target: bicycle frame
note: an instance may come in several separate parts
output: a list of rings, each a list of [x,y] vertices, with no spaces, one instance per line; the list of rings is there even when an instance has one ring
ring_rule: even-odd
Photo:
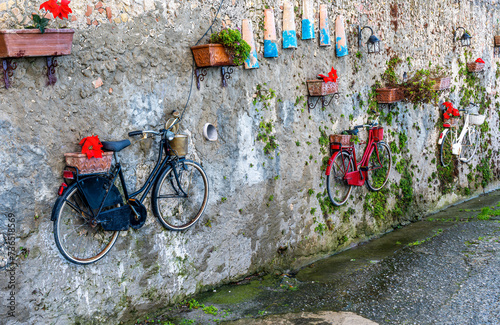
[[[367,146],[366,146],[362,157],[359,163],[357,161],[356,150],[354,145],[344,147],[340,144],[338,149],[334,152],[329,160],[325,175],[330,175],[331,169],[333,162],[337,156],[343,152],[347,152],[352,159],[354,163],[352,167],[353,171],[352,172],[348,172],[344,175],[344,179],[348,180],[348,184],[356,186],[360,186],[364,185],[367,176],[368,166],[368,161],[371,154],[375,151],[380,164],[380,159],[378,149],[375,140],[373,136],[373,132],[374,128],[370,128],[368,132],[369,137],[368,138]],[[344,170],[349,170],[350,165],[344,166],[345,162],[346,161],[342,160]],[[350,158],[348,164],[350,164],[351,160]]]
[[[445,136],[448,132],[452,132],[454,141],[453,140],[452,149],[452,154],[455,155],[459,155],[461,154],[462,146],[462,142],[469,128],[470,123],[469,122],[469,115],[471,115],[468,112],[464,113],[464,124],[458,138],[456,136],[457,132],[456,128],[447,128],[441,133],[439,138],[438,145],[441,145],[443,140]]]
[[[185,160],[185,157],[170,156],[167,153],[171,150],[167,140],[162,138],[159,146],[158,159],[153,170],[144,184],[140,189],[130,194],[128,192],[121,165],[116,156],[116,151],[114,154],[116,163],[113,167],[113,171],[107,174],[109,179],[106,194],[100,203],[96,213],[93,209],[89,209],[93,219],[97,218],[104,208],[118,204],[123,202],[121,195],[114,184],[118,176],[120,180],[126,201],[127,202],[131,199],[135,199],[139,194],[144,193],[137,201],[142,204],[149,192],[152,188],[159,176],[161,171],[163,171],[166,165],[170,164],[174,170],[174,174],[178,188],[183,195],[187,196],[180,183],[175,165],[180,161]],[[93,176],[96,177],[104,178],[106,174],[100,173],[93,174],[79,175],[77,167],[69,166],[76,169],[76,185],[83,198],[82,198],[89,207],[95,206],[95,200],[87,195],[83,183],[83,181]],[[74,209],[87,215],[87,213],[73,206],[70,202],[66,201]],[[117,201],[117,194],[121,198]],[[163,157],[163,151],[165,151],[165,157]]]

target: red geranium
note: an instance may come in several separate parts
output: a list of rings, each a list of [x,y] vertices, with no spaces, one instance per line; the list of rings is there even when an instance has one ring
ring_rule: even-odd
[[[68,19],[68,17],[69,13],[73,13],[72,12],[71,8],[69,8],[69,3],[72,1],[66,0],[61,0],[60,3],[60,12],[58,16],[61,19],[65,18]]]
[[[319,74],[319,77],[323,78],[323,81],[326,82],[336,82],[338,78],[337,73],[337,71],[332,67],[331,71],[328,74],[328,76],[322,75],[324,74]]]
[[[82,153],[86,154],[88,159],[93,157],[98,158],[102,158],[102,145],[98,137],[99,136],[91,136],[85,138],[80,141],[79,145],[83,146],[82,147]]]
[[[479,58],[474,62],[479,63],[486,63],[480,58]]]
[[[58,18],[62,19],[64,18],[68,18],[69,13],[72,13],[72,11],[69,7],[70,0],[48,0],[40,5],[39,10],[44,10],[51,13],[54,18]],[[49,22],[49,18],[46,18],[46,14],[33,14],[32,17],[34,22],[34,26],[27,28],[38,28],[43,34]]]
[[[449,119],[451,114],[452,117],[453,116],[457,117],[460,116],[458,109],[454,108],[452,103],[450,102],[444,102],[443,104],[447,109],[443,116],[445,119]]]
[[[60,12],[60,8],[58,4],[57,5],[57,0],[48,0],[40,5],[40,10],[44,9],[45,10],[52,13],[53,16],[56,17],[58,16]]]

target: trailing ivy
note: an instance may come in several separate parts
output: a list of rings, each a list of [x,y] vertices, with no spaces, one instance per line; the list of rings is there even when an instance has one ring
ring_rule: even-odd
[[[257,136],[257,140],[262,142],[265,143],[263,150],[266,155],[268,155],[275,150],[278,146],[278,144],[275,136],[271,135],[273,131],[273,125],[272,121],[267,122],[261,121],[259,125],[260,131]]]

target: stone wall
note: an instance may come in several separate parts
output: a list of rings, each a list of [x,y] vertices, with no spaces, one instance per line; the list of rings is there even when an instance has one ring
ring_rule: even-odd
[[[499,27],[496,1],[431,1],[427,0],[377,1],[313,1],[316,15],[320,3],[328,3],[331,23],[339,13],[345,16],[350,56],[336,59],[333,47],[320,48],[317,41],[300,41],[297,50],[281,50],[278,59],[260,59],[260,70],[235,69],[226,88],[220,89],[220,70],[210,69],[199,91],[194,87],[181,129],[190,136],[190,158],[201,162],[210,179],[210,203],[200,222],[187,232],[176,233],[164,230],[151,214],[142,230],[123,232],[111,252],[98,263],[85,267],[72,265],[62,258],[55,245],[50,214],[60,184],[65,152],[77,151],[79,139],[96,133],[104,140],[122,140],[134,129],[159,129],[173,110],[183,110],[191,86],[192,57],[189,47],[195,44],[210,25],[220,1],[194,0],[190,1],[116,0],[101,2],[72,1],[73,14],[62,25],[75,29],[72,55],[57,58],[57,84],[47,87],[45,58],[18,59],[10,90],[0,88],[0,232],[7,234],[9,212],[16,217],[16,318],[7,319],[8,323],[36,324],[77,322],[103,324],[134,319],[153,308],[165,306],[191,294],[263,270],[296,270],[305,264],[420,217],[426,213],[498,186],[498,159],[497,60],[493,58],[493,38]],[[348,204],[335,210],[328,203],[322,167],[326,152],[318,138],[368,121],[371,88],[387,68],[386,61],[396,56],[404,59],[396,74],[439,65],[448,67],[453,77],[451,93],[441,93],[440,102],[448,97],[457,107],[465,95],[482,104],[489,124],[483,128],[482,148],[470,164],[460,164],[448,182],[439,166],[437,139],[442,126],[437,105],[401,103],[394,107],[380,106],[381,121],[386,127],[385,138],[399,153],[393,152],[393,168],[387,190],[375,195],[365,187],[354,188]],[[262,11],[268,6],[275,8],[278,35],[281,35],[282,1],[225,0],[214,30],[224,26],[239,27],[243,18],[252,19],[259,54],[263,52]],[[308,114],[306,81],[333,68],[338,69],[340,98],[323,110],[317,107]],[[156,142],[139,142],[119,153],[131,186],[142,183],[154,163]],[[0,0],[0,28],[18,28],[29,23],[29,15],[38,8],[31,1]],[[362,57],[356,57],[358,24],[372,26],[383,43],[383,53],[369,56],[362,47]],[[271,122],[279,147],[268,155],[263,152],[264,143],[257,140],[261,121]],[[2,302],[9,298],[6,245],[0,244],[2,287],[0,293]],[[452,33],[457,26],[464,26],[473,37],[470,50],[455,46]],[[463,74],[464,62],[479,57],[486,62],[486,70],[475,78]],[[202,128],[207,121],[217,126],[220,138],[216,144],[203,139]],[[297,28],[300,32],[300,1],[295,1]]]

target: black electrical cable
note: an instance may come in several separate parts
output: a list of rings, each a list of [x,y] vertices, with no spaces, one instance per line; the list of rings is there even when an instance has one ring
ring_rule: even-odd
[[[195,67],[194,54],[193,56],[193,63],[192,68],[191,83],[187,101],[180,117],[174,125],[180,123],[182,120],[185,112],[189,103],[192,92],[194,78],[195,72]],[[225,0],[221,0],[219,7],[212,22],[210,26],[203,35],[197,42],[195,46],[199,44],[203,38],[207,35],[210,30],[212,30],[212,27],[217,19],[218,15],[223,4]]]

